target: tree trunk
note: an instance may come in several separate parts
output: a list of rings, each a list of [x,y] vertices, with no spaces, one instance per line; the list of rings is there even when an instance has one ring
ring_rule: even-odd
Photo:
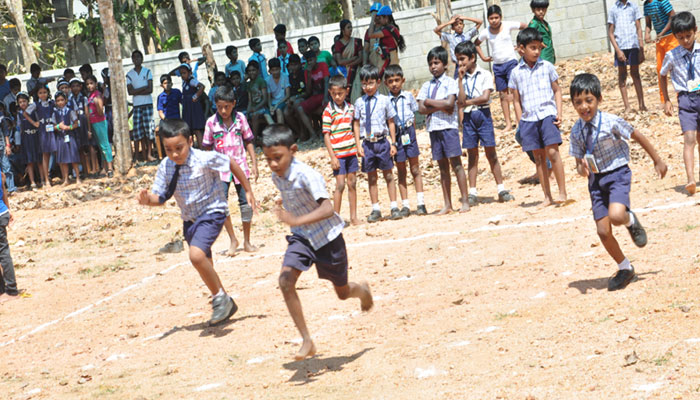
[[[244,31],[244,36],[249,38],[253,36],[253,24],[255,19],[252,15],[249,0],[239,0],[241,17],[242,22]]]
[[[263,21],[263,34],[272,34],[275,24],[275,20],[272,11],[271,7],[270,0],[261,0],[260,2]]]
[[[143,38],[140,29],[134,29],[134,38],[136,42],[137,49],[143,53],[144,54],[146,54],[144,47]],[[128,4],[130,9],[132,10],[134,9],[134,5],[133,0],[128,0]],[[133,22],[135,26],[138,26],[138,21],[136,17],[134,15],[134,20]],[[149,52],[153,54],[153,51]]]
[[[353,7],[352,0],[342,0],[341,3],[343,11],[343,18],[346,19],[351,20],[351,21],[355,19],[354,15],[354,11]]]
[[[132,164],[132,152],[130,140],[128,123],[126,82],[124,69],[122,63],[121,46],[119,40],[119,34],[113,12],[113,5],[112,0],[97,0],[104,34],[105,49],[107,54],[109,67],[112,93],[114,138],[114,142],[116,150],[115,166],[122,176],[126,175]]]
[[[431,0],[421,0],[421,7],[429,7],[431,4]]]
[[[436,0],[436,13],[438,21],[438,25],[445,21],[448,21],[451,17],[452,13],[451,6],[451,2],[448,0]]]
[[[37,59],[32,42],[28,34],[24,20],[23,13],[23,7],[22,0],[5,0],[8,9],[15,23],[16,29],[20,43],[23,57],[23,61],[26,69],[28,72],[32,63],[37,63]]]
[[[196,27],[197,38],[202,48],[202,53],[206,59],[207,72],[210,83],[213,85],[214,81],[214,75],[216,68],[216,64],[206,25],[203,20],[198,5],[197,0],[183,0],[187,2],[188,8],[195,23]]]
[[[174,0],[174,5],[178,27],[180,35],[180,39],[181,43],[183,49],[187,49],[192,47],[190,39],[188,27],[184,9],[183,4],[183,0]]]

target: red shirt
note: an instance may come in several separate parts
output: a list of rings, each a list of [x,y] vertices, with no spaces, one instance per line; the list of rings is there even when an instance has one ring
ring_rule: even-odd
[[[292,44],[288,41],[286,41],[287,45],[287,54],[294,54],[293,47],[292,49]],[[277,57],[280,57],[281,55],[281,53],[278,48],[277,51]]]
[[[330,75],[328,67],[326,63],[322,62],[317,63],[316,67],[311,71],[307,70],[305,72],[305,78],[308,79],[310,72],[311,84],[311,94],[313,95],[324,94],[324,78],[329,77]]]
[[[380,45],[388,51],[397,50],[399,45],[392,35],[393,31],[398,38],[400,35],[399,29],[392,25],[382,27],[381,31],[384,36],[380,40]],[[369,31],[366,31],[365,36],[365,42],[369,42]]]

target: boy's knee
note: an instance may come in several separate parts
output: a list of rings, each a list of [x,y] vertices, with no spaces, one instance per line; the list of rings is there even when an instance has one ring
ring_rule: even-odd
[[[279,286],[281,291],[286,292],[294,289],[296,282],[296,278],[291,271],[284,271],[280,273],[278,281]]]
[[[369,185],[376,185],[377,183],[377,179],[378,179],[376,171],[368,173],[367,178]]]
[[[392,170],[384,170],[383,173],[385,179],[387,183],[392,183],[394,180],[394,176]]]
[[[335,187],[336,192],[340,192],[341,193],[344,191],[346,183],[344,182],[346,181],[336,181],[336,189]]]
[[[192,264],[196,266],[199,265],[204,262],[207,258],[207,257],[203,250],[199,249],[198,247],[192,246],[189,249],[189,257]]]
[[[611,229],[607,226],[598,226],[597,229],[597,233],[600,239],[604,242],[611,238],[612,237],[612,233]]]
[[[454,158],[450,158],[450,163],[453,169],[453,170],[457,171],[461,169],[463,169],[462,161],[460,157],[452,157]]]
[[[410,167],[411,173],[414,178],[420,175],[421,172],[420,167],[420,166],[417,162],[416,164],[412,164]]]
[[[625,210],[613,210],[611,209],[608,216],[610,220],[610,221],[613,225],[618,226],[622,225],[627,222],[627,211]]]
[[[496,152],[494,151],[487,151],[485,154],[486,157],[489,162],[489,163],[493,164],[498,162],[498,157]]]
[[[355,176],[354,174],[352,175],[348,175],[346,179],[346,183],[348,188],[352,190],[355,190],[357,181]]]
[[[700,131],[688,131],[684,133],[684,144],[693,146],[697,143],[698,137],[699,135],[700,137]]]

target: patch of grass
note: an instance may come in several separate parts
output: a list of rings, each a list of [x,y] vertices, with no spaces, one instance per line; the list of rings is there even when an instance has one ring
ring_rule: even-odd
[[[82,268],[78,270],[79,274],[93,278],[98,277],[106,273],[115,273],[124,270],[133,269],[133,267],[128,266],[124,260],[118,260],[112,263],[98,266],[93,269],[91,268]]]
[[[496,314],[495,319],[495,320],[499,321],[509,317],[517,317],[519,316],[517,312],[509,312],[505,313],[500,313]]]
[[[656,358],[651,361],[653,363],[657,366],[661,366],[667,364],[670,360],[673,355],[672,352],[668,351],[662,356],[660,356]]]
[[[99,397],[106,396],[116,393],[119,387],[107,385],[102,384],[98,387],[98,391],[92,396],[95,397]]]
[[[674,302],[669,305],[669,308],[679,308],[686,305],[686,302]]]
[[[685,232],[688,232],[697,228],[699,226],[697,225],[686,224],[683,228]]]

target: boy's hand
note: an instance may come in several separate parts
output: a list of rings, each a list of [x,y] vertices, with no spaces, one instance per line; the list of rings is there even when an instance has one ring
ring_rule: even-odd
[[[199,101],[199,97],[201,96],[194,96],[192,101],[195,103],[197,103]]]
[[[589,172],[587,161],[583,160],[577,164],[577,171],[580,175],[584,177],[588,177],[590,174],[590,170]]]
[[[561,122],[562,119],[560,115],[556,115],[558,116],[554,119],[553,124],[558,128],[560,128]]]
[[[12,154],[12,150],[11,146],[7,145],[5,149],[5,153],[8,157],[9,156]]]
[[[618,50],[616,53],[617,59],[618,57],[619,62],[624,63],[628,62],[627,61],[627,58],[622,50]]]
[[[396,155],[397,151],[397,149],[395,145],[393,144],[391,144],[390,151],[390,156],[393,157]]]
[[[673,105],[671,101],[667,99],[664,104],[664,113],[668,116],[672,116],[673,114]]]
[[[251,174],[253,175],[255,183],[256,181],[256,184],[259,176],[259,172],[257,167],[258,166],[254,164],[251,168]]]
[[[138,199],[139,204],[144,205],[149,205],[149,194],[147,189],[143,189],[139,194]]]
[[[463,79],[466,74],[466,66],[457,66],[458,70],[458,75],[459,79]]]
[[[639,62],[640,64],[644,62],[645,61],[645,57],[644,48],[640,46],[639,53]]]
[[[663,160],[660,160],[654,164],[655,169],[656,171],[659,175],[660,179],[664,178],[668,170],[668,168],[666,164]]]
[[[251,189],[251,191],[246,191],[246,199],[248,203],[251,207],[256,215],[258,214],[258,210],[260,206],[257,204],[254,196]]]
[[[493,61],[493,58],[490,56],[489,56],[485,58],[484,57],[483,61],[488,63]]]
[[[652,41],[651,36],[649,32],[646,32],[645,35],[645,42],[648,44],[652,43]]]
[[[282,208],[282,199],[277,199],[274,211],[280,221],[290,226],[297,226],[297,218]]]
[[[335,155],[331,158],[331,166],[333,170],[338,170],[340,169],[340,165],[339,161]]]
[[[60,130],[69,130],[69,126],[64,123],[65,122],[60,122],[58,126]]]
[[[88,131],[88,139],[92,139],[92,131]]]
[[[361,144],[357,146],[357,153],[359,157],[364,157],[364,150]]]

